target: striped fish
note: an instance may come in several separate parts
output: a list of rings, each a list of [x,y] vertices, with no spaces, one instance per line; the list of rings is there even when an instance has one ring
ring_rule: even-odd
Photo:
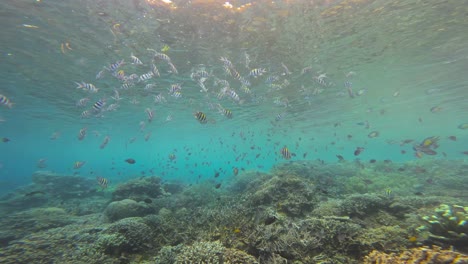
[[[131,56],[130,57],[132,61],[132,64],[139,65],[143,65],[142,61],[132,53],[131,52]]]
[[[139,82],[145,81],[150,79],[153,78],[154,74],[153,72],[149,72],[145,74],[139,76],[138,81]]]
[[[170,62],[171,60],[169,56],[163,53],[155,52],[154,57],[155,59],[159,59],[163,60],[167,62]]]
[[[105,101],[103,99],[99,99],[98,101],[94,103],[93,108],[93,109],[95,112],[99,112],[105,104]]]
[[[222,109],[222,113],[225,117],[229,118],[229,119],[233,117],[232,111],[228,109]]]
[[[263,73],[266,73],[266,69],[262,68],[254,68],[256,69],[252,69],[249,73],[249,76],[253,77],[257,77],[263,75]]]
[[[80,141],[84,139],[86,135],[87,131],[87,128],[85,127],[81,129],[80,130],[78,134],[78,138]]]
[[[283,158],[287,160],[291,159],[291,154],[289,150],[285,145],[281,150],[280,152]]]
[[[97,176],[96,179],[98,183],[99,186],[103,189],[107,188],[108,187],[108,183],[109,183],[108,179],[107,179],[103,177]]]
[[[94,93],[98,92],[99,89],[94,86],[94,85],[90,83],[80,82],[81,83],[76,82],[74,83],[78,86],[75,88],[80,89],[86,90],[92,93]]]
[[[159,70],[155,64],[152,64],[151,71],[153,72],[154,76],[159,77],[160,77],[160,73]]]
[[[194,115],[197,120],[201,123],[203,124],[207,123],[207,119],[206,115],[202,112],[198,111],[200,112],[196,112]]]
[[[82,117],[80,118],[86,119],[84,118],[89,118],[91,116],[91,112],[88,110],[86,110],[82,112],[80,116]]]
[[[174,74],[178,74],[178,72],[176,68],[173,64],[173,63],[169,61],[168,64],[170,68],[170,72],[172,72]]]
[[[123,59],[121,60],[111,64],[110,65],[109,67],[104,67],[109,71],[114,72],[124,64],[124,60]]]

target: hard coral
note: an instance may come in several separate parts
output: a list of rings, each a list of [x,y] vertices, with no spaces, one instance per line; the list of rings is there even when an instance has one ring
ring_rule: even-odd
[[[133,218],[126,218],[114,223],[100,234],[96,244],[107,254],[114,256],[119,256],[128,253],[141,252],[149,247],[153,236],[151,228],[145,224],[142,218],[135,217]]]
[[[302,215],[312,210],[317,203],[317,199],[314,194],[314,189],[310,183],[300,177],[293,175],[288,175],[284,176],[276,176],[263,183],[251,196],[251,201],[255,206],[262,205],[274,205],[281,211],[291,216],[297,216]]]
[[[159,177],[140,177],[142,178],[135,179],[125,183],[117,186],[115,190],[112,194],[112,200],[116,201],[124,199],[131,199],[137,201],[143,201],[148,198],[157,198],[165,194]]]
[[[426,226],[420,226],[417,230],[423,232],[427,230],[431,233],[430,240],[460,246],[466,249],[468,244],[468,207],[465,207],[457,205],[450,205],[442,204],[434,210],[434,214],[430,216],[425,216],[421,218],[428,223]]]
[[[225,248],[221,243],[217,242],[197,242],[190,246],[185,246],[180,249],[180,253],[178,253],[176,259],[175,264],[196,263],[212,263],[241,264],[256,264],[258,263],[255,258],[241,251],[234,249]]]
[[[433,246],[433,248],[424,247],[418,248],[413,249],[405,251],[398,255],[394,253],[388,254],[374,250],[368,255],[364,259],[364,264],[417,264],[459,264],[468,263],[468,256],[459,253],[452,250],[443,250],[439,247]]]

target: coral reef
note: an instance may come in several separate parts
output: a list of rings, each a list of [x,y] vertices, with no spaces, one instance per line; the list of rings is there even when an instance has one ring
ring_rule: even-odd
[[[167,194],[164,189],[159,177],[151,176],[153,177],[142,177],[135,179],[133,179],[125,183],[118,185],[112,193],[112,200],[117,201],[125,199],[131,199],[137,201],[150,201],[146,199],[152,199],[157,198],[165,194]]]
[[[179,247],[176,254],[174,264],[197,263],[210,263],[215,264],[215,263],[238,264],[256,264],[258,263],[255,258],[251,256],[244,252],[234,249],[229,248],[225,248],[221,243],[217,242],[196,242],[189,246]]]
[[[314,189],[312,184],[303,178],[295,175],[277,175],[263,182],[254,192],[249,195],[249,199],[251,203],[257,206],[273,206],[277,207],[279,211],[291,216],[298,216],[303,215],[311,211],[317,203],[317,199],[314,194]],[[254,190],[251,187],[247,189]]]
[[[123,254],[130,253],[141,252],[147,249],[152,248],[151,244],[153,233],[150,227],[146,224],[144,222],[142,218],[135,217],[133,218],[125,218],[114,223],[103,231],[96,242],[97,247],[102,248],[104,253],[114,256],[119,256]]]
[[[67,199],[87,196],[90,193],[95,193],[97,185],[95,179],[86,178],[81,176],[67,176],[61,175],[46,171],[39,171],[32,174],[33,190],[31,191],[37,190],[41,191],[54,197],[54,198]]]
[[[108,205],[104,211],[104,216],[106,220],[111,222],[119,220],[124,218],[131,217],[141,217],[155,212],[153,208],[149,205],[143,202],[137,202],[133,200],[129,199],[124,199],[124,200],[112,202]]]
[[[463,202],[463,198],[411,193],[414,189],[413,183],[437,175],[431,171],[426,174],[413,174],[421,164],[400,165],[382,162],[367,165],[346,161],[336,164],[326,164],[315,162],[291,162],[278,166],[270,174],[251,171],[243,172],[231,179],[223,179],[223,188],[216,189],[210,180],[188,186],[177,183],[162,183],[159,177],[142,177],[101,191],[94,179],[38,173],[32,185],[19,189],[7,197],[3,204],[15,201],[0,219],[0,258],[3,263],[237,263],[362,263],[364,256],[373,251],[366,259],[367,263],[405,263],[402,257],[435,256],[437,260],[449,254],[437,248],[407,250],[423,244],[452,245],[461,252],[465,249],[466,219],[467,208],[455,205]],[[409,184],[388,179],[379,170],[388,170],[399,179],[415,175]],[[388,194],[381,188],[385,183],[396,184]],[[431,185],[431,192],[446,193],[439,185]],[[430,164],[438,174],[445,165]],[[380,252],[405,252],[405,254],[385,254]],[[457,172],[462,171],[461,167],[456,167]],[[70,196],[64,193],[72,190]],[[77,184],[86,186],[68,186]]]
[[[279,256],[286,260],[309,260],[320,254],[325,255],[329,257],[334,255],[338,252],[346,252],[352,255],[354,251],[358,250],[359,245],[355,238],[361,230],[360,226],[351,222],[349,218],[338,218],[308,218],[296,221],[281,219],[273,224],[267,225],[257,225],[248,233],[242,234],[241,240],[248,246],[246,250],[254,252],[258,255],[261,263],[268,263]]]
[[[36,208],[12,214],[3,218],[0,224],[0,245],[6,246],[11,241],[21,238],[27,234],[58,227],[68,225],[76,221],[62,209],[51,207],[49,208]]]
[[[452,250],[444,250],[437,246],[433,246],[432,248],[425,247],[417,248],[405,251],[400,254],[393,253],[389,254],[383,253],[376,250],[372,251],[369,255],[364,258],[364,264],[417,264],[461,264],[468,263],[468,256],[456,252]]]
[[[427,216],[423,216],[422,218],[427,224],[417,228],[418,231],[422,232],[426,231],[430,232],[429,239],[438,242],[459,246],[464,250],[468,250],[468,207],[457,205],[452,205],[442,204],[434,210],[434,214]]]

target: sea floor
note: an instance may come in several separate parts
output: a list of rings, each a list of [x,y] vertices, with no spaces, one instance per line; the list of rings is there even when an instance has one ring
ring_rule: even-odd
[[[156,176],[136,178],[122,183],[110,183],[105,189],[94,179],[77,176],[58,175],[47,171],[39,171],[32,175],[32,183],[5,195],[0,202],[0,263],[468,263],[468,225],[468,165],[465,161],[424,160],[399,164],[381,160],[371,164],[348,162],[328,164],[318,161],[298,161],[278,165],[268,173],[253,171],[241,171],[238,175],[221,180],[210,179],[189,185],[160,178]]]

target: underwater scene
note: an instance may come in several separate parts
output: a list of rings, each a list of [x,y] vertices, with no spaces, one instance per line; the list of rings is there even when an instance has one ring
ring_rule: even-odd
[[[237,264],[440,263],[468,263],[468,0],[221,0],[1,0],[0,5],[0,139],[0,263],[88,263]]]

